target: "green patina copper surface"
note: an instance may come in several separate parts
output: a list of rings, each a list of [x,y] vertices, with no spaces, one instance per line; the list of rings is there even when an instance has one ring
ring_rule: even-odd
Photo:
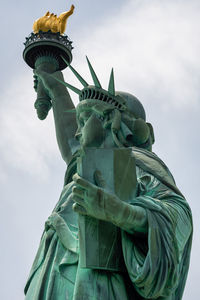
[[[88,59],[89,68],[94,82],[94,86],[89,85],[70,65],[71,70],[83,85],[82,91],[65,82],[60,71],[52,73],[39,68],[35,71],[37,91],[37,79],[41,82],[46,93],[51,96],[58,145],[64,160],[68,165],[66,173],[64,186],[60,198],[53,211],[46,222],[40,245],[25,288],[26,300],[103,300],[136,300],[142,299],[181,300],[188,271],[192,233],[192,219],[190,209],[184,197],[178,189],[168,168],[152,151],[154,141],[153,126],[146,121],[144,108],[137,98],[129,94],[115,91],[114,74],[112,69],[107,91],[103,89],[91,64]],[[76,109],[65,86],[77,93],[80,101]]]

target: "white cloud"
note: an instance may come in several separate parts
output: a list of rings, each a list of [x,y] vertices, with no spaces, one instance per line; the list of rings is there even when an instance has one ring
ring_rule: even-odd
[[[2,108],[0,114],[0,123],[1,131],[0,148],[1,154],[4,164],[4,181],[6,174],[6,166],[11,166],[16,169],[24,171],[25,173],[37,176],[40,175],[40,179],[45,179],[48,175],[49,168],[48,164],[52,158],[58,155],[55,137],[55,132],[51,113],[48,117],[47,120],[43,121],[38,120],[36,116],[36,112],[33,106],[34,102],[36,96],[32,88],[32,76],[30,72],[30,76],[22,75],[20,79],[19,75],[16,82],[10,82],[10,88],[3,95],[1,100]]]
[[[116,16],[112,16],[100,24],[98,28],[90,29],[90,34],[85,44],[85,36],[80,37],[78,46],[82,54],[87,53],[91,59],[101,79],[106,87],[111,66],[114,66],[116,70],[115,74],[118,89],[129,90],[141,97],[147,102],[150,95],[156,102],[163,98],[167,98],[168,102],[161,102],[164,110],[170,107],[178,109],[194,106],[194,109],[198,104],[199,92],[197,75],[200,75],[199,69],[200,65],[199,58],[200,47],[199,34],[199,17],[197,9],[198,1],[143,1],[129,1],[122,11]],[[103,77],[106,73],[106,79]]]

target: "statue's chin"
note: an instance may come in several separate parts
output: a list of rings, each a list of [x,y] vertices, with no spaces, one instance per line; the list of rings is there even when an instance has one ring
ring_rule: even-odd
[[[89,147],[96,148],[100,148],[102,144],[103,140],[97,139],[95,139],[93,140],[89,138],[90,139],[83,139],[81,143],[82,146],[84,147],[91,148]]]

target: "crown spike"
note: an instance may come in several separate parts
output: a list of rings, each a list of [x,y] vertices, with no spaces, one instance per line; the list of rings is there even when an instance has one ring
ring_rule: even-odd
[[[81,90],[80,90],[77,88],[69,84],[68,83],[61,80],[55,77],[53,78],[56,80],[67,87],[73,91],[77,94],[80,95],[81,94]]]
[[[95,87],[102,88],[100,83],[94,70],[87,56],[86,57],[87,61],[90,71],[93,81],[95,85]]]
[[[74,74],[84,87],[87,87],[89,85],[82,77],[68,62],[63,56],[61,56],[64,61]]]
[[[112,68],[110,76],[109,84],[108,88],[108,92],[114,96],[115,96],[115,88],[114,77],[114,73],[113,68]]]

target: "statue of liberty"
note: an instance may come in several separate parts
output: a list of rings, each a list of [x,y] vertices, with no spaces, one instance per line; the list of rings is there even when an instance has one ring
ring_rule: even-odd
[[[59,200],[45,224],[45,228],[41,240],[25,289],[25,300],[122,300],[152,299],[167,300],[181,300],[188,272],[192,234],[192,220],[190,208],[176,185],[172,175],[162,160],[151,151],[154,140],[153,126],[146,121],[146,114],[142,104],[135,96],[125,92],[116,92],[112,69],[107,90],[103,89],[99,80],[88,58],[88,65],[94,85],[90,85],[68,62],[65,62],[84,87],[79,89],[64,81],[61,71],[57,71],[50,74],[39,68],[35,70],[35,89],[38,90],[38,81],[42,82],[46,94],[51,100],[55,124],[57,141],[63,159],[68,165],[63,189]],[[75,108],[67,87],[79,95],[79,104]],[[112,190],[108,187],[111,181],[114,181]]]

